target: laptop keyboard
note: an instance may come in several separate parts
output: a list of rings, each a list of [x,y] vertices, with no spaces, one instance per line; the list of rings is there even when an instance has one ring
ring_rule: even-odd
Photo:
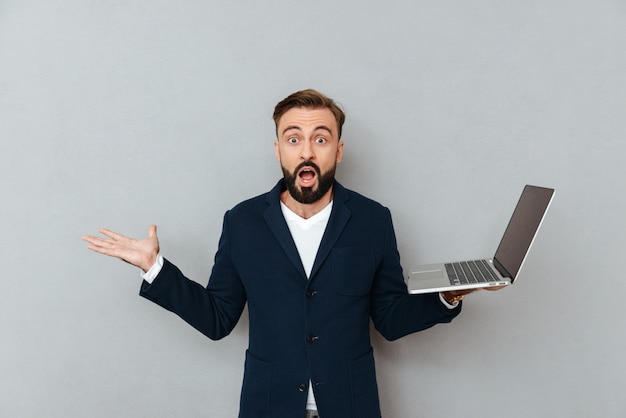
[[[460,285],[465,284],[498,281],[499,279],[491,269],[491,268],[486,260],[477,260],[473,261],[459,262],[445,264],[445,266],[451,285]]]

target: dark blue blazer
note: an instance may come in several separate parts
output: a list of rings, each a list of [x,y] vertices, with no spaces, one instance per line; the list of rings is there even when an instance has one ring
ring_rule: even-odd
[[[387,208],[335,183],[332,212],[309,279],[305,274],[300,258],[281,211],[279,198],[284,186],[282,180],[268,193],[241,203],[225,214],[222,233],[211,276],[206,288],[188,279],[166,259],[162,270],[152,284],[143,283],[140,294],[178,315],[211,339],[219,339],[229,334],[237,323],[247,302],[249,315],[249,338],[240,404],[240,417],[294,418],[304,416],[308,385],[312,383],[319,412],[322,418],[380,417],[380,412],[373,353],[370,340],[370,316],[376,329],[389,341],[440,323],[449,322],[461,311],[445,309],[436,294],[416,296],[407,294],[390,213]]]

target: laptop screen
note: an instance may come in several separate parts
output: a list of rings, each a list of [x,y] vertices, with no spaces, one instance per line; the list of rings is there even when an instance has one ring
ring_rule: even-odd
[[[524,189],[495,254],[494,261],[499,270],[512,279],[515,279],[525,259],[552,199],[554,193],[554,189],[540,187],[527,185]]]

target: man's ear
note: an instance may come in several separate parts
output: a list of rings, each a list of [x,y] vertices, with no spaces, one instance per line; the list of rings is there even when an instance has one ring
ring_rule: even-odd
[[[278,140],[274,141],[274,149],[276,158],[280,163],[280,152],[278,144]]]
[[[342,162],[341,161],[343,157],[343,152],[344,142],[340,140],[338,143],[337,153],[336,158],[336,163]]]

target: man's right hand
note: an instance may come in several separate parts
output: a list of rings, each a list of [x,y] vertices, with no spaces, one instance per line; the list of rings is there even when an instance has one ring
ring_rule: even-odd
[[[156,261],[159,251],[159,244],[156,232],[157,228],[156,225],[151,225],[148,229],[148,237],[143,239],[133,239],[104,228],[100,229],[99,232],[108,238],[85,235],[82,239],[89,243],[88,249],[99,253],[118,258],[128,263],[140,268],[146,273]]]

